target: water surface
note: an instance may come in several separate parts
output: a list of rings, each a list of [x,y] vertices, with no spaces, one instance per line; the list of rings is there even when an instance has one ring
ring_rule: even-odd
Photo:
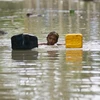
[[[8,34],[0,36],[0,100],[99,100],[100,96],[100,39],[100,28],[99,30],[100,24],[100,3],[98,2],[70,2],[68,6],[65,6],[66,0],[62,0],[61,2],[54,1],[54,8],[51,9],[53,6],[52,2],[47,3],[47,2],[43,3],[43,0],[40,3],[36,1],[33,5],[27,6],[27,1],[18,3],[18,2],[11,2],[1,2],[0,5],[6,4],[5,9],[1,8],[4,6],[1,6],[0,21],[0,29],[1,29],[9,33]],[[29,33],[35,35],[39,38],[39,42],[46,42],[46,35],[51,31],[57,31],[60,36],[59,43],[65,43],[65,35],[69,33],[81,33],[83,36],[83,48],[77,49],[69,49],[64,46],[40,46],[37,48],[30,50],[24,50],[20,51],[12,50],[11,45],[11,37],[16,34],[23,33]],[[31,12],[34,14],[30,17],[26,17],[27,12]],[[75,9],[76,12],[70,13],[70,9]],[[73,5],[75,6],[71,6],[70,3]],[[45,5],[48,4],[48,6]]]

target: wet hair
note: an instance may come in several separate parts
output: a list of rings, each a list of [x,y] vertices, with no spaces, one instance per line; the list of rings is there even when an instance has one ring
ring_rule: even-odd
[[[56,43],[58,41],[59,35],[57,32],[53,31],[49,33],[47,37],[51,35],[55,35],[56,37]]]

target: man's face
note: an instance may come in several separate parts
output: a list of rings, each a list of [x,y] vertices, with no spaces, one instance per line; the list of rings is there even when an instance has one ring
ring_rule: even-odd
[[[53,44],[57,43],[57,37],[54,35],[49,35],[47,38],[47,44],[50,45],[55,45]]]

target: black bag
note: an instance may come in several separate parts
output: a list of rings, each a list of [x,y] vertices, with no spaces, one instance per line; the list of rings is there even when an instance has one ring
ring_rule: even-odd
[[[11,37],[11,41],[12,49],[15,50],[25,50],[34,49],[32,48],[38,47],[38,38],[35,36],[34,36],[27,34],[17,34],[19,35],[15,35]]]

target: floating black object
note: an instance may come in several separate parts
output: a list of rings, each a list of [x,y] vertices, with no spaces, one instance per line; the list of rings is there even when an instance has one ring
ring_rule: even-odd
[[[15,50],[28,50],[32,49],[36,47],[38,47],[38,38],[35,36],[27,34],[17,34],[19,35],[15,35],[11,37],[11,41],[12,49]]]
[[[0,36],[3,35],[7,34],[8,33],[2,30],[0,30]]]

